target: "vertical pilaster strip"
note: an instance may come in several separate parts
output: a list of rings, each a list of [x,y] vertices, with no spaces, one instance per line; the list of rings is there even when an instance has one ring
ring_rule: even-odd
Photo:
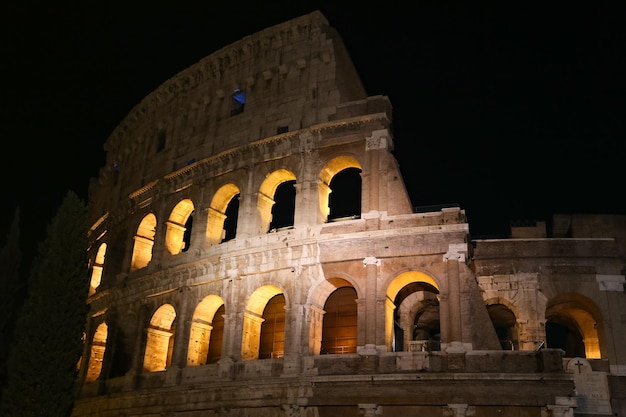
[[[381,150],[386,150],[388,147],[388,133],[386,129],[378,130],[372,132],[372,136],[366,138],[366,150],[369,158],[368,162],[369,166],[369,186],[368,191],[369,197],[364,201],[368,201],[367,207],[363,207],[363,212],[378,211],[382,211],[386,210],[386,202],[383,198],[381,202],[380,194],[381,182],[383,182],[383,188],[388,185],[384,183],[386,180],[386,176],[382,176],[380,171],[380,156]]]
[[[376,345],[376,333],[377,313],[376,309],[377,301],[376,296],[377,290],[378,266],[380,266],[381,262],[380,260],[374,257],[367,257],[363,260],[363,264],[366,269],[366,306],[365,311],[366,315],[365,324],[365,345]]]
[[[459,262],[465,262],[465,254],[462,250],[467,248],[462,244],[462,248],[455,244],[450,244],[448,251],[444,256],[443,260],[446,264],[446,272],[448,284],[448,321],[447,325],[448,329],[448,335],[445,343],[458,342],[463,342],[462,337],[461,299],[460,294]]]
[[[187,358],[187,352],[189,343],[190,327],[190,323],[188,319],[188,300],[189,296],[188,292],[189,288],[183,286],[180,290],[181,302],[178,309],[176,320],[178,324],[176,327],[176,332],[174,342],[172,365],[176,367],[182,368],[186,366]]]

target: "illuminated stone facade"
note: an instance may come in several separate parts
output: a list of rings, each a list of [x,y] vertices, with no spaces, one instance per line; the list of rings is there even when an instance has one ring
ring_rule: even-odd
[[[74,416],[250,416],[254,417],[443,416],[571,416],[575,412],[624,413],[626,358],[623,240],[616,230],[626,230],[623,218],[610,218],[598,228],[599,218],[559,217],[550,239],[544,226],[513,228],[513,240],[471,240],[464,211],[457,206],[425,211],[414,210],[392,151],[391,106],[385,96],[368,97],[339,37],[320,13],[315,12],[270,28],[223,48],[165,82],[134,108],[106,141],[107,161],[90,187],[90,256],[92,279],[88,302],[90,306]],[[600,382],[592,387],[582,387],[577,377],[583,370]]]

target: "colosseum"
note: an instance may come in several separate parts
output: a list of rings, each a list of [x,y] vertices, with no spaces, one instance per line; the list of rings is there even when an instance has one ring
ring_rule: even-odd
[[[414,208],[393,152],[392,107],[386,96],[368,96],[341,38],[320,12],[312,12],[246,37],[215,52],[166,81],[131,110],[105,142],[106,162],[89,188],[91,282],[84,351],[79,366],[74,417],[160,416],[297,417],[511,416],[515,417],[626,416],[626,322],[625,265],[626,219],[620,216],[558,215],[551,221],[512,225],[510,238],[472,239],[464,210],[459,205]]]

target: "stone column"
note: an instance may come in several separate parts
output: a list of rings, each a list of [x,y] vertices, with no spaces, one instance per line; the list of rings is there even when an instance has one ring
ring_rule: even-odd
[[[376,295],[377,291],[378,269],[382,261],[374,257],[366,257],[363,261],[363,265],[366,269],[366,275],[364,321],[365,334],[364,347],[365,353],[371,354],[376,352],[375,348],[377,340],[376,337],[377,313],[377,299]],[[364,324],[362,320],[360,324]]]
[[[220,212],[213,208],[209,207],[206,215],[207,221],[205,231],[205,240],[207,245],[215,245],[221,242],[223,237],[224,223],[226,216],[224,213]]]
[[[325,222],[327,218],[328,206],[322,217],[322,211],[317,208],[320,206],[319,197],[319,190],[318,181],[304,181],[295,184],[296,196],[294,218],[294,227],[302,226],[305,227],[312,224],[319,224]]]
[[[237,270],[234,269],[227,271],[228,279],[224,281],[224,299],[226,308],[224,316],[223,342],[222,357],[229,356],[237,361],[241,356],[241,341],[242,319],[242,314],[238,312],[239,306],[236,290],[240,283],[236,282],[240,280]]]
[[[462,342],[462,327],[461,306],[460,287],[459,262],[465,262],[465,252],[467,249],[465,244],[450,244],[448,251],[444,256],[443,260],[446,264],[446,273],[448,284],[448,317],[449,321],[445,324],[448,334],[445,343]]]
[[[362,212],[365,213],[372,211],[386,211],[387,207],[386,198],[380,196],[381,183],[384,190],[386,187],[386,176],[381,171],[380,165],[381,163],[381,152],[387,151],[389,142],[387,129],[372,131],[372,136],[366,138],[366,149],[368,156],[368,171],[364,176],[364,181],[368,187],[364,189],[362,200]]]
[[[259,234],[259,226],[260,218],[257,205],[259,196],[259,190],[251,188],[254,186],[254,170],[250,168],[248,171],[248,184],[246,185],[246,189],[241,191],[236,236],[245,238],[246,237],[255,236]]]
[[[303,353],[306,355],[318,355],[320,354],[322,338],[323,322],[324,310],[314,305],[308,305],[308,312],[309,313],[308,320],[308,351]]]
[[[171,366],[181,368],[186,366],[187,358],[187,352],[189,344],[190,328],[189,315],[187,310],[188,308],[189,288],[184,287],[180,289],[180,296],[181,302],[177,313],[176,322],[177,320],[176,332],[174,342],[173,355],[171,363]]]
[[[136,327],[134,346],[134,350],[132,354],[131,369],[126,373],[127,379],[125,389],[130,390],[136,389],[137,381],[137,375],[141,374],[143,370],[143,359],[146,347],[147,331],[147,306],[143,305],[139,310]]]
[[[285,307],[285,317],[286,317],[284,334],[285,334],[284,346],[283,375],[290,375],[299,373],[300,369],[299,363],[300,355],[299,347],[300,347],[299,341],[301,336],[304,323],[304,306],[300,304],[294,304],[291,308]]]
[[[602,275],[598,274],[596,277],[600,292],[606,298],[606,308],[609,312],[604,318],[603,325],[598,327],[598,338],[608,340],[612,340],[615,342],[606,346],[600,346],[602,358],[608,358],[610,365],[610,372],[622,375],[626,374],[626,353],[623,347],[626,343],[626,334],[620,331],[621,327],[619,323],[620,319],[624,317],[623,298],[624,300],[625,284],[626,280],[624,275]]]
[[[262,323],[266,320],[262,317],[254,313],[247,311],[240,313],[242,321],[241,355],[242,360],[246,360],[259,359],[260,336]]]
[[[518,319],[517,323],[518,337],[519,350],[531,351],[535,351],[543,345],[545,348],[545,341],[546,337],[545,328],[545,324],[546,320],[544,319],[535,318],[534,320],[524,320]]]

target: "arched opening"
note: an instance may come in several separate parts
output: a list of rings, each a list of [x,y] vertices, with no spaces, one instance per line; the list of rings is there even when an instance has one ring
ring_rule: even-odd
[[[283,294],[277,294],[269,300],[263,312],[263,321],[261,325],[261,333],[260,342],[259,359],[274,358],[279,358],[284,356],[285,326],[285,298]]]
[[[208,209],[208,214],[206,236],[207,243],[211,245],[217,244],[236,238],[236,233],[238,220],[240,191],[236,185],[229,183],[220,187],[215,194]]]
[[[435,351],[440,349],[440,317],[438,293],[437,289],[429,284],[421,282],[412,282],[402,287],[397,294],[393,304],[399,307],[394,310],[394,329],[392,351]]]
[[[585,348],[583,338],[575,323],[562,317],[554,317],[546,322],[546,346],[550,348],[562,349],[565,352],[564,357],[586,357]]]
[[[146,334],[147,339],[143,365],[144,371],[152,372],[165,370],[171,363],[173,347],[174,337],[176,329],[176,313],[174,307],[169,304],[165,304],[158,309],[153,315],[148,326]]]
[[[88,296],[95,294],[97,288],[100,286],[105,259],[106,251],[107,247],[106,243],[102,243],[99,247],[92,268],[92,272],[89,289]]]
[[[269,302],[277,295],[283,296],[273,301],[278,304],[282,303],[280,307],[273,305],[268,313],[272,312],[272,314],[281,307],[284,311],[286,301],[280,288],[272,285],[266,285],[259,288],[252,293],[248,300],[244,314],[243,321],[242,346],[242,360],[248,360],[259,359],[261,342],[262,326],[266,319],[264,315]],[[282,328],[283,334],[279,336],[273,334],[271,339],[284,342],[284,317]],[[281,326],[275,327],[277,330]]]
[[[294,226],[294,215],[296,191],[294,186],[295,184],[295,180],[291,180],[282,183],[278,186],[274,195],[274,204],[272,207],[272,220],[269,227],[270,231]]]
[[[224,230],[222,242],[225,242],[233,239],[236,237],[236,233],[238,221],[239,206],[239,202],[240,194],[236,194],[229,202],[225,213],[226,217],[224,221]]]
[[[96,380],[100,375],[102,368],[102,364],[106,348],[108,333],[108,329],[107,324],[103,322],[97,327],[92,340],[90,356],[86,378],[86,382],[91,382]]]
[[[440,350],[440,320],[439,301],[435,294],[429,291],[424,292],[425,300],[423,304],[417,310],[413,323],[413,333],[410,341],[406,347],[399,346],[402,350],[413,351],[435,351]]]
[[[187,366],[196,366],[211,363],[211,358],[215,362],[220,359],[224,321],[223,317],[224,311],[224,304],[222,298],[216,295],[209,295],[202,300],[195,309],[190,328],[190,334],[187,358]]]
[[[165,245],[170,254],[175,255],[180,253],[189,249],[191,236],[192,218],[194,207],[192,202],[190,199],[186,199],[179,202],[172,211],[166,223],[166,229]]]
[[[318,185],[319,206],[320,214],[323,222],[331,221],[331,216],[335,219],[341,218],[344,213],[352,213],[346,216],[360,215],[361,211],[361,193],[362,185],[360,174],[362,168],[360,164],[354,157],[345,155],[336,157],[327,162],[325,166],[321,169]],[[334,179],[339,173],[343,173],[338,178]],[[334,195],[331,202],[331,193],[335,194]],[[358,194],[358,203],[356,200],[356,194]],[[358,186],[358,190],[354,189]]]
[[[583,295],[572,293],[568,294],[561,294],[549,302],[546,311],[546,348],[559,348],[565,351],[565,357],[582,357],[592,359],[600,359],[601,355],[599,335],[597,329],[600,324],[601,314],[593,302]]]
[[[401,274],[392,280],[387,290],[388,303],[387,304],[385,333],[388,349],[392,351],[436,351],[440,349],[441,338],[440,333],[440,314],[439,291],[437,284],[430,276],[418,271],[410,271]]]
[[[328,221],[334,221],[344,219],[351,219],[360,218],[361,212],[361,194],[362,190],[360,169],[351,167],[343,170],[334,175],[329,185],[331,190],[329,196],[329,212]]]
[[[211,332],[211,336],[209,342],[209,346],[207,358],[206,364],[210,364],[218,362],[221,358],[222,351],[224,327],[225,321],[224,317],[225,313],[225,308],[223,304],[216,312],[213,319],[212,324],[213,328]]]
[[[259,227],[262,232],[275,231],[278,229],[286,227],[292,227],[294,223],[295,197],[295,190],[294,186],[296,178],[292,172],[284,169],[279,169],[268,175],[260,186],[257,207],[260,218],[260,223]]]
[[[142,220],[134,237],[134,243],[130,270],[133,271],[146,267],[152,259],[152,252],[156,230],[157,221],[155,215],[149,212]]]
[[[183,243],[182,253],[183,252],[185,252],[189,250],[191,243],[191,239],[193,224],[193,211],[188,217],[186,222],[184,226]]]
[[[320,354],[337,354],[356,353],[357,345],[357,321],[358,317],[356,300],[357,300],[356,290],[352,287],[340,287],[331,293],[325,303],[322,330],[322,339],[321,343]]]
[[[517,350],[519,347],[516,325],[517,320],[514,313],[506,306],[502,304],[492,304],[487,306],[487,310],[501,346],[503,350]]]
[[[132,359],[134,348],[136,330],[138,325],[137,318],[134,314],[128,314],[120,320],[114,318],[115,327],[114,338],[108,341],[112,358],[110,358],[110,367],[108,371],[108,377],[111,378],[125,376],[132,366]],[[108,317],[118,317],[112,310]]]

